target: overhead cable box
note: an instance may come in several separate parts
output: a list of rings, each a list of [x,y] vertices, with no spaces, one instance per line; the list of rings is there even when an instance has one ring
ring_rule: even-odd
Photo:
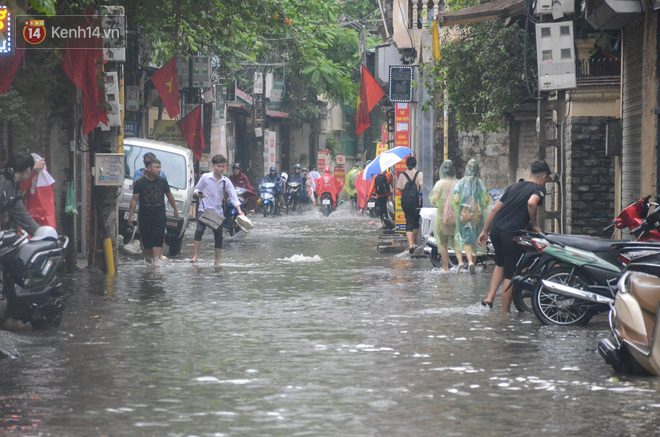
[[[574,14],[574,0],[537,0],[534,13],[537,15],[552,15],[555,20],[562,18],[565,15]]]
[[[538,66],[539,90],[546,91],[576,88],[576,69],[573,21],[564,21],[553,23],[536,23],[537,62]]]

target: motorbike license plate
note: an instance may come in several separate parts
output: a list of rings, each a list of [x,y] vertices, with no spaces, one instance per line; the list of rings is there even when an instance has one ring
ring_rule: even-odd
[[[128,220],[129,215],[129,211],[125,211],[124,216],[124,220]],[[133,221],[137,221],[137,213],[134,213],[133,216]]]
[[[367,206],[369,207],[367,208],[374,208],[375,206],[375,202],[368,202]]]
[[[331,202],[330,199],[323,199],[322,203],[324,204],[322,205],[330,205]]]

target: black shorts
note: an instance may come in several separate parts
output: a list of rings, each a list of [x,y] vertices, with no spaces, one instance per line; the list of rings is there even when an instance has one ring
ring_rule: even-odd
[[[138,222],[138,226],[143,246],[145,250],[149,250],[158,247],[162,248],[165,236],[166,220],[166,215],[164,214],[145,215],[140,212]]]
[[[491,242],[495,251],[495,262],[498,267],[504,267],[504,279],[512,279],[515,272],[516,266],[519,259],[523,252],[519,245],[513,241],[513,231],[504,231],[497,229],[492,229],[489,234]]]
[[[198,219],[196,229],[194,235],[194,241],[201,241],[207,225],[202,224]],[[213,246],[217,249],[221,249],[223,242],[223,232],[222,227],[217,231],[213,231],[214,237],[214,241],[215,245]]]
[[[406,232],[411,232],[420,227],[420,216],[419,209],[415,209],[414,211],[408,211],[404,210],[405,219],[406,223]]]

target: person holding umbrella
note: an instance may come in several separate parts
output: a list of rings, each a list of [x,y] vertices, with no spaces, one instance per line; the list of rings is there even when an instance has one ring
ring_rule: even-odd
[[[423,175],[421,171],[416,170],[417,159],[413,156],[409,156],[406,160],[406,164],[407,170],[400,174],[397,180],[396,188],[402,192],[401,197],[401,205],[405,215],[406,225],[406,234],[409,246],[409,251],[412,255],[418,247],[416,243],[418,238],[419,230],[421,199],[420,194],[423,189]]]

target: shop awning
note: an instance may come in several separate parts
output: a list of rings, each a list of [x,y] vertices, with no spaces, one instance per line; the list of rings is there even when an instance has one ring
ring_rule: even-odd
[[[288,118],[289,116],[289,114],[285,112],[273,110],[266,110],[266,114],[270,117],[275,118]]]
[[[525,9],[525,0],[497,0],[489,3],[463,9],[443,12],[438,16],[438,22],[440,27],[445,27],[463,24],[469,24],[492,20],[500,18],[510,18],[524,15]]]

